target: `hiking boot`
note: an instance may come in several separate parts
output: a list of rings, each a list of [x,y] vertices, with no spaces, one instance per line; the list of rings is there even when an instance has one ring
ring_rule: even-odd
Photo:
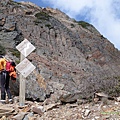
[[[13,100],[11,99],[7,100],[10,102],[13,102]]]
[[[1,103],[4,104],[6,103],[6,100],[0,100]]]

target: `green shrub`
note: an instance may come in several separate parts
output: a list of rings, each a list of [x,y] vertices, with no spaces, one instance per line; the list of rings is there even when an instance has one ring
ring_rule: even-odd
[[[36,13],[35,16],[36,18],[37,16],[37,19],[45,20],[49,20],[49,16],[50,17],[47,13],[43,12],[38,12],[40,13]]]
[[[20,58],[20,52],[16,49],[12,49],[8,50],[13,54],[11,55],[18,57],[16,58]]]
[[[73,24],[71,24],[71,28],[74,28],[76,26]]]
[[[77,23],[83,27],[83,28],[87,28],[87,26],[91,26],[92,25],[84,21],[78,21]]]
[[[54,27],[49,24],[44,25],[50,29],[54,29],[52,28]]]
[[[18,60],[14,61],[18,64],[20,63],[20,60]]]
[[[7,4],[12,5],[21,5],[21,3],[13,1],[14,0],[9,0],[11,1]]]

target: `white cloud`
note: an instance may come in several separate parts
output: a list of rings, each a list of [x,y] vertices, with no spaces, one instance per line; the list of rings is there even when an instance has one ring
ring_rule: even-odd
[[[66,13],[71,17],[78,19],[77,17],[82,15],[83,16],[89,18],[89,22],[95,26],[98,30],[98,31],[115,45],[115,47],[119,49],[120,51],[120,0],[43,0],[41,1],[48,2],[53,5],[54,8],[57,8]]]

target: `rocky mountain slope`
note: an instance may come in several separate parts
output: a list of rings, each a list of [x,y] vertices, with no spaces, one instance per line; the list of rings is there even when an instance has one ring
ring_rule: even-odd
[[[90,100],[95,92],[104,92],[111,96],[119,96],[120,92],[120,51],[117,50],[112,43],[111,43],[102,35],[90,24],[83,21],[77,21],[71,18],[62,12],[56,9],[48,8],[42,8],[37,6],[32,3],[28,2],[24,2],[18,3],[11,0],[0,0],[0,46],[1,46],[0,50],[1,54],[6,54],[10,57],[14,59],[16,63],[19,63],[19,53],[15,47],[26,37],[36,48],[36,50],[30,54],[27,58],[36,66],[36,70],[27,77],[26,84],[26,99],[29,99],[41,101],[49,100],[49,102],[55,102],[59,101],[66,102],[73,102],[79,99],[86,99]],[[11,88],[14,94],[17,95],[19,94],[19,77],[17,83],[11,84]]]
[[[16,102],[12,104],[13,103],[1,104],[0,102],[0,120],[119,120],[120,118],[120,102],[115,101],[111,101],[107,100],[108,101],[104,101],[104,105],[99,102],[95,104],[91,103],[81,104],[76,103],[72,104],[61,105],[60,103],[57,103],[46,105],[44,103],[38,102],[25,101],[26,105],[24,107],[20,107],[18,102],[16,100]]]

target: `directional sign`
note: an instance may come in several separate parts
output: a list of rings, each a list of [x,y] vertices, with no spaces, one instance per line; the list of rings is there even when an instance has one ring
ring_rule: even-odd
[[[35,68],[35,67],[26,57],[23,61],[18,64],[15,68],[26,78]]]
[[[24,39],[20,44],[16,46],[17,50],[19,51],[26,57],[36,48],[26,39]]]
[[[20,76],[20,94],[19,92],[20,97],[19,102],[20,100],[20,106],[24,106],[25,104],[25,79],[35,68],[35,66],[26,58],[24,57],[26,57],[36,48],[26,39],[24,39],[20,44],[16,46],[17,50],[20,51],[21,55],[20,53],[20,61],[21,61],[15,68],[21,73]]]

